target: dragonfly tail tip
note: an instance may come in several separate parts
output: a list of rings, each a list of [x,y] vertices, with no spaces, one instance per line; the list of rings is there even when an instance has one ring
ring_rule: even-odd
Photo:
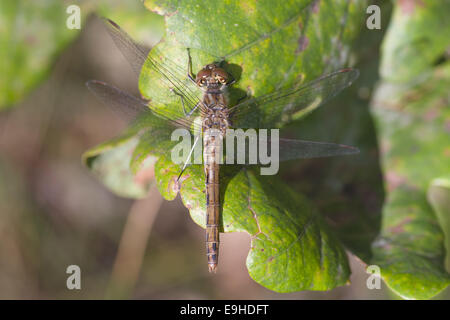
[[[215,264],[210,264],[208,265],[209,269],[209,272],[212,273],[216,273],[217,269],[217,265]]]

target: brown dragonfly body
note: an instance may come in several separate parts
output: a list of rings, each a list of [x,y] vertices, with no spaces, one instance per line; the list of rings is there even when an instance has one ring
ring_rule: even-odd
[[[229,122],[228,118],[229,114],[226,92],[225,88],[229,85],[227,73],[215,64],[208,65],[197,74],[195,81],[198,86],[204,90],[204,94],[201,105],[199,106],[202,111],[203,151],[204,168],[205,172],[206,198],[206,249],[209,271],[215,273],[218,263],[219,237],[220,204],[219,189],[219,165],[218,160],[221,153],[220,147],[227,128],[229,128]],[[212,134],[215,132],[219,134]]]

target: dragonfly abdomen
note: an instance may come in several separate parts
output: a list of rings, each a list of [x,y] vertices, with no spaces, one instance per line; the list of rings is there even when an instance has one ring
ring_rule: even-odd
[[[225,92],[221,89],[208,87],[203,97],[204,114],[203,117],[203,145],[204,167],[206,179],[205,183],[206,187],[206,204],[207,208],[206,215],[206,247],[209,271],[215,272],[218,264],[219,244],[220,205],[219,190],[219,161],[221,154],[221,150],[222,142],[225,131],[229,124],[228,120],[227,99]]]
[[[215,273],[218,263],[219,239],[220,209],[219,184],[219,167],[218,156],[221,152],[220,148],[221,142],[223,138],[221,134],[211,134],[211,131],[205,130],[203,141],[204,147],[203,152],[204,162],[206,194],[206,204],[207,208],[206,213],[206,247],[209,271]]]

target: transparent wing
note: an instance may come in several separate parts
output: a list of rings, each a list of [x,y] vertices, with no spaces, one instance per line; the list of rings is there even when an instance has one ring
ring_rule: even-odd
[[[199,100],[198,93],[194,91],[183,83],[181,79],[186,78],[187,70],[182,71],[182,68],[175,63],[167,59],[163,59],[164,55],[160,53],[154,47],[151,51],[155,57],[162,57],[158,61],[149,55],[150,50],[149,50],[135,42],[134,40],[113,21],[108,19],[104,19],[105,24],[108,32],[111,36],[116,45],[130,64],[137,75],[139,75],[144,64],[146,63],[161,76],[165,84],[170,90],[174,90],[177,94],[183,97],[184,105],[186,112],[189,113],[197,104]]]
[[[275,123],[288,121],[298,113],[304,111],[318,107],[336,95],[342,90],[350,85],[359,76],[359,70],[349,68],[343,69],[321,77],[304,85],[299,86],[297,85],[287,89],[281,89],[263,96],[246,100],[230,108],[233,127],[240,128],[249,128],[251,125],[256,127],[265,128],[272,126]]]
[[[150,51],[150,49],[143,46],[137,43],[124,31],[114,22],[108,19],[103,19],[108,32],[111,36],[114,42],[117,47],[121,52],[125,58],[130,64],[134,72],[135,72],[138,77]]]
[[[254,134],[242,133],[235,136],[227,136],[225,147],[227,163],[240,164],[256,164],[263,165],[270,160],[279,162],[297,159],[305,159],[349,155],[359,153],[358,148],[340,144],[289,139],[273,139],[263,136]],[[231,134],[236,134],[236,131]]]
[[[349,146],[340,144],[329,143],[323,142],[316,142],[299,140],[287,139],[279,139],[279,157],[280,161],[284,161],[296,159],[305,159],[346,155],[356,154],[359,153],[359,149],[354,147]]]
[[[89,80],[86,84],[90,91],[101,101],[112,110],[120,117],[130,121],[136,120],[139,116],[148,113],[155,115],[163,120],[165,120],[174,126],[181,127],[191,130],[193,127],[194,118],[182,118],[178,119],[173,115],[165,111],[161,112],[151,109],[149,103],[145,100],[133,96],[115,87],[103,82],[95,80]]]

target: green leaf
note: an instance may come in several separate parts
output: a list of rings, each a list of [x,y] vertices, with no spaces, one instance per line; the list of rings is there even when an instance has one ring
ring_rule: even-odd
[[[444,54],[450,44],[448,36],[450,33],[450,21],[448,17],[450,10],[450,1],[397,1],[390,24],[389,28],[383,43],[382,52],[382,61],[380,70],[382,77],[392,81],[401,82],[410,81],[420,74],[429,70],[431,66],[439,60]]]
[[[167,139],[173,129],[151,113],[146,113],[140,117],[129,127],[125,133],[113,139],[88,150],[83,154],[82,159],[84,163],[92,172],[101,181],[112,191],[121,196],[135,198],[142,198],[146,196],[149,189],[154,181],[154,165],[158,156],[165,153],[172,148],[173,142]]]
[[[178,7],[178,1],[145,1],[145,5],[150,9],[165,15],[167,30],[164,42],[158,45],[149,55],[158,61],[168,59],[175,62],[178,68],[174,68],[187,86],[195,89],[192,84],[186,79],[188,56],[186,48],[190,48],[194,72],[200,70],[204,65],[225,58],[229,65],[228,68],[233,77],[238,80],[231,92],[232,102],[248,94],[257,96],[270,92],[279,87],[292,85],[294,81],[310,81],[322,74],[336,70],[344,66],[349,57],[352,41],[359,31],[364,17],[363,13],[364,1],[350,4],[346,1],[323,2],[308,0],[284,1],[274,5],[273,1],[210,1],[194,0],[184,2]],[[179,110],[180,98],[157,82],[162,77],[146,63],[141,73],[139,86],[141,92],[145,97],[150,98],[157,107]],[[270,110],[261,110],[262,113],[270,114]]]
[[[436,178],[450,176],[450,157],[448,145],[450,111],[448,97],[448,88],[450,84],[450,64],[446,63],[435,69],[431,75],[421,83],[411,87],[396,85],[385,82],[378,88],[372,107],[372,111],[375,117],[381,146],[383,171],[386,183],[387,198],[383,210],[383,221],[382,232],[373,246],[374,257],[371,263],[380,266],[383,277],[389,287],[404,298],[417,299],[426,299],[436,295],[450,284],[450,276],[444,265],[445,253],[443,228],[449,225],[441,224],[427,199],[427,194],[430,183]]]
[[[360,69],[360,76],[354,84],[328,103],[325,108],[320,108],[306,118],[290,123],[288,131],[291,138],[340,143],[359,147],[360,153],[353,157],[335,157],[295,162],[282,166],[281,175],[294,190],[303,193],[317,206],[332,230],[347,249],[364,263],[370,263],[372,256],[372,243],[380,231],[381,221],[381,209],[384,197],[383,185],[375,127],[368,106],[371,93],[378,81],[379,49],[383,36],[383,31],[370,30],[364,27],[352,46],[359,49],[355,51],[358,71]],[[391,7],[390,2],[383,1],[378,3],[381,8],[381,30],[385,30],[389,20]]]
[[[311,201],[315,203],[333,231],[347,249],[364,261],[370,261],[372,254],[371,244],[379,233],[381,222],[381,208],[384,195],[382,178],[378,159],[377,146],[374,126],[365,101],[358,98],[358,91],[365,89],[372,85],[374,80],[359,79],[354,85],[328,104],[326,108],[320,109],[307,118],[289,125],[289,135],[294,138],[316,141],[325,141],[357,146],[360,152],[356,157],[338,157],[319,159],[315,159],[287,164],[282,168],[281,174],[293,189],[308,196]],[[372,66],[358,66],[362,73],[367,75],[374,70]]]
[[[83,161],[90,169],[95,176],[107,186],[110,190],[123,197],[141,198],[146,197],[150,181],[145,180],[143,181],[138,180],[132,172],[129,165],[131,160],[133,151],[138,143],[138,139],[125,135],[97,146],[89,150],[83,154]]]
[[[229,165],[222,166],[220,174],[222,219],[223,232],[246,232],[250,234],[252,246],[247,261],[247,267],[252,278],[265,287],[280,292],[289,292],[301,290],[329,290],[347,282],[350,272],[345,252],[340,244],[331,234],[313,205],[301,194],[295,193],[276,177],[268,176],[261,176],[258,170]],[[204,193],[205,185],[202,165],[191,165],[186,171],[182,178],[180,193],[184,204],[189,210],[194,221],[204,228],[205,222],[206,203]],[[156,173],[159,189],[164,197],[171,199],[177,194],[177,186],[175,182],[179,172],[179,166],[173,165],[169,158],[161,157],[156,165]]]

